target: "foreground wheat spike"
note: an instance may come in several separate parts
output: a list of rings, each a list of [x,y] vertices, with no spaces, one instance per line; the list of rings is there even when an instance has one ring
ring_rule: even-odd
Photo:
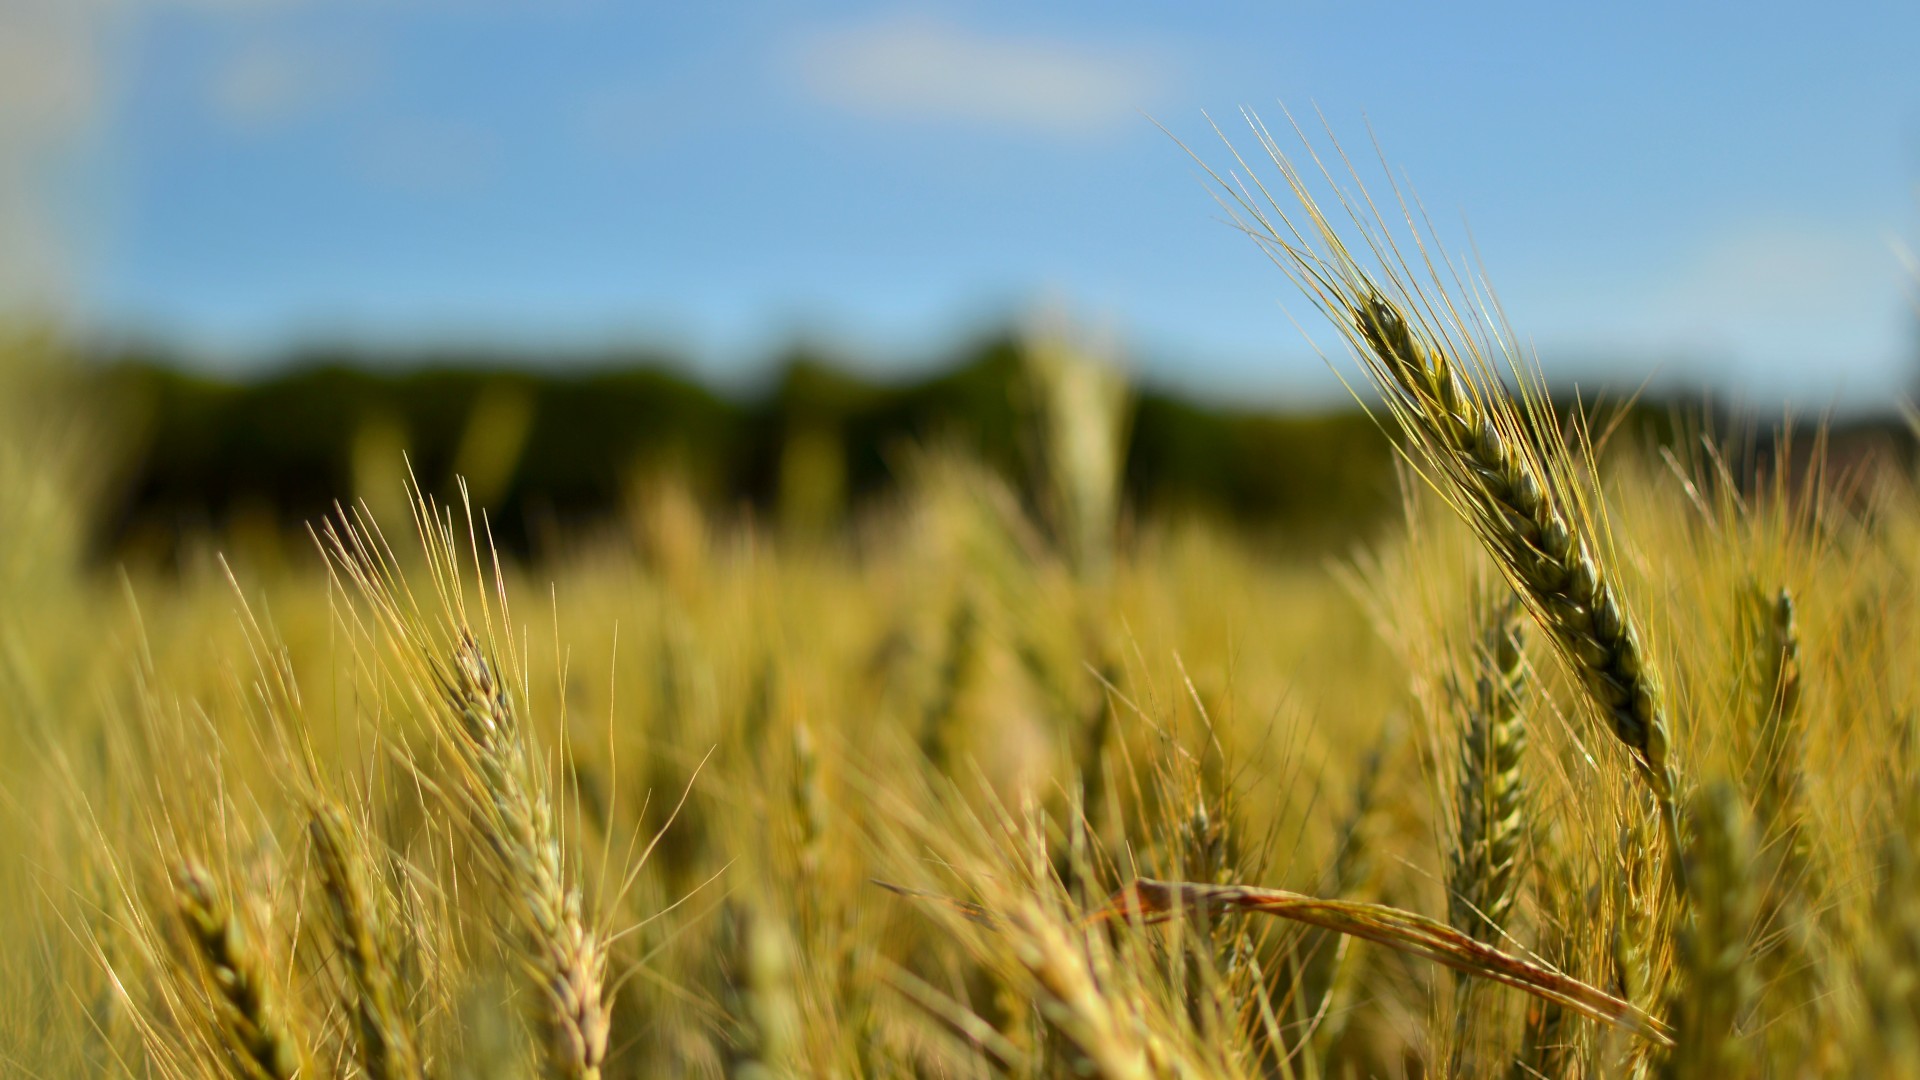
[[[282,1080],[311,1075],[301,1043],[276,997],[268,975],[266,960],[258,951],[224,897],[211,871],[190,859],[176,868],[174,879],[176,906],[212,991],[214,1019],[237,1075],[248,1080]]]
[[[1485,943],[1498,941],[1518,896],[1525,823],[1523,803],[1525,788],[1521,765],[1528,738],[1520,699],[1525,679],[1518,604],[1506,603],[1495,612],[1476,651],[1474,689],[1465,705],[1466,715],[1461,743],[1457,795],[1457,839],[1449,869],[1449,921],[1455,928]]]
[[[317,867],[331,920],[328,929],[347,969],[353,994],[350,1004],[357,1037],[356,1047],[362,1070],[369,1080],[418,1080],[422,1073],[412,1019],[403,1011],[391,961],[391,948],[379,907],[366,875],[363,849],[356,844],[353,826],[338,806],[323,802],[315,807],[308,825]]]
[[[1391,294],[1358,260],[1315,199],[1302,175],[1256,122],[1261,139],[1308,219],[1305,233],[1269,195],[1272,213],[1238,184],[1221,181],[1245,229],[1306,292],[1353,347],[1409,441],[1408,458],[1475,530],[1628,752],[1636,769],[1661,806],[1670,850],[1679,852],[1675,784],[1662,691],[1616,583],[1598,555],[1598,526],[1583,506],[1564,449],[1546,444],[1533,432],[1554,422],[1537,389],[1517,403],[1501,383],[1487,352],[1465,327],[1487,328],[1485,319],[1462,314],[1443,287],[1428,295],[1411,282],[1414,273],[1388,239],[1370,233],[1367,240],[1392,286]],[[1380,222],[1365,194],[1342,197],[1339,209]],[[1319,251],[1306,238],[1317,235]]]
[[[1353,328],[1370,353],[1369,370],[1375,374],[1403,427],[1417,440],[1419,454],[1444,478],[1482,540],[1520,589],[1545,630],[1606,717],[1650,790],[1671,818],[1675,786],[1662,693],[1649,666],[1633,622],[1560,486],[1522,446],[1524,426],[1502,388],[1461,368],[1439,341],[1416,332],[1401,309],[1377,290],[1351,296]]]
[[[459,724],[449,741],[460,760],[465,797],[505,893],[527,969],[539,984],[543,997],[543,1051],[549,1075],[557,1080],[597,1080],[606,1054],[610,1010],[602,992],[607,964],[607,943],[583,921],[580,892],[566,883],[551,806],[518,726],[509,696],[473,635],[462,632],[450,666],[437,669]]]
[[[1663,1066],[1662,1075],[1669,1078],[1740,1076],[1745,1049],[1735,1030],[1755,992],[1750,937],[1757,904],[1751,877],[1753,851],[1744,809],[1732,784],[1717,781],[1695,799],[1692,811],[1693,835],[1688,854],[1687,886],[1691,894],[1690,919],[1679,935],[1677,954],[1679,979],[1669,1005],[1669,1019],[1675,1031],[1675,1046]]]

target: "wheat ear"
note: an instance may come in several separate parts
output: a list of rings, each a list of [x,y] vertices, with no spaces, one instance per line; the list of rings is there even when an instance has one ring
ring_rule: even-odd
[[[580,892],[566,883],[551,806],[518,726],[510,698],[473,635],[463,632],[454,653],[454,664],[439,671],[458,723],[449,740],[461,762],[466,799],[505,892],[526,967],[542,989],[543,1051],[549,1075],[557,1080],[598,1080],[607,1048],[610,1009],[602,994],[608,954],[605,940],[583,922]]]
[[[246,1080],[284,1080],[311,1075],[301,1041],[279,1001],[267,972],[267,963],[228,904],[212,872],[190,859],[178,866],[173,877],[176,908],[212,990],[214,1018],[220,1038],[230,1052],[236,1074]]]
[[[1067,929],[1030,902],[1010,912],[1004,922],[1016,956],[1038,990],[1040,1010],[1057,1031],[1076,1048],[1100,1080],[1143,1080],[1180,1074],[1166,1058],[1170,1049],[1151,1037],[1138,1015],[1134,1015],[1104,994],[1084,949]]]
[[[328,929],[348,971],[353,997],[350,1005],[356,1031],[358,1056],[364,1075],[371,1080],[418,1080],[423,1075],[411,1018],[402,1009],[391,963],[391,944],[383,929],[384,920],[365,871],[365,850],[356,843],[353,827],[338,806],[323,802],[314,807],[308,829],[330,920]]]
[[[1660,1072],[1666,1078],[1740,1076],[1745,1047],[1736,1036],[1737,1025],[1756,992],[1749,940],[1757,907],[1751,876],[1753,852],[1745,812],[1733,785],[1718,781],[1701,792],[1692,807],[1693,836],[1687,855],[1690,917],[1678,936],[1678,980],[1669,1003],[1669,1020],[1675,1032],[1675,1043]]]
[[[1560,487],[1521,445],[1524,426],[1502,389],[1463,371],[1440,344],[1415,331],[1400,308],[1376,290],[1354,297],[1350,312],[1355,331],[1371,353],[1369,368],[1389,394],[1391,407],[1427,462],[1441,474],[1483,542],[1519,588],[1547,634],[1606,718],[1647,786],[1672,821],[1675,780],[1662,695],[1633,622],[1605,568],[1574,523],[1580,520]]]
[[[1405,263],[1367,194],[1339,195],[1339,207],[1363,225],[1370,215],[1382,231],[1366,233],[1365,241],[1394,290],[1392,295],[1359,263],[1295,166],[1256,120],[1254,129],[1307,218],[1304,231],[1262,185],[1263,207],[1244,185],[1220,178],[1230,212],[1305,292],[1350,343],[1409,441],[1408,459],[1475,530],[1606,720],[1659,804],[1676,873],[1680,844],[1669,736],[1660,686],[1631,617],[1605,564],[1597,557],[1598,531],[1582,500],[1564,450],[1545,444],[1536,432],[1554,421],[1537,387],[1517,403],[1502,384],[1484,347],[1467,327],[1496,332],[1484,317],[1464,315],[1442,286],[1429,298],[1411,280],[1418,271]],[[1412,239],[1429,259],[1428,239],[1415,229]],[[1407,312],[1415,303],[1427,317],[1415,320]]]
[[[1527,730],[1520,699],[1525,679],[1518,604],[1507,603],[1496,610],[1476,651],[1474,688],[1471,699],[1465,702],[1465,722],[1461,740],[1456,809],[1457,840],[1449,866],[1449,922],[1457,929],[1485,943],[1495,943],[1505,929],[1518,896],[1525,825],[1522,759],[1527,743]]]
[[[1494,609],[1474,650],[1471,692],[1456,687],[1454,696],[1463,712],[1457,777],[1454,845],[1450,855],[1447,880],[1449,924],[1484,944],[1498,945],[1519,893],[1522,845],[1525,826],[1522,763],[1528,733],[1520,705],[1524,676],[1519,604],[1511,599]],[[1464,1074],[1474,1022],[1473,998],[1476,982],[1461,972],[1457,980],[1453,1074]]]
[[[1751,758],[1748,782],[1759,817],[1757,824],[1760,838],[1771,843],[1777,828],[1788,856],[1797,855],[1800,842],[1795,816],[1800,795],[1798,767],[1802,759],[1799,711],[1801,659],[1795,606],[1789,591],[1783,588],[1770,597],[1755,585],[1747,594],[1747,613],[1751,671],[1749,687],[1756,721],[1756,751]]]

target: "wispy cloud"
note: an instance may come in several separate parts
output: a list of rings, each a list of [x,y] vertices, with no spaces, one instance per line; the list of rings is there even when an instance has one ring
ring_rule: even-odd
[[[1676,358],[1670,376],[1713,379],[1768,401],[1781,394],[1856,395],[1897,387],[1911,346],[1911,314],[1903,299],[1904,276],[1890,229],[1869,222],[1800,217],[1754,217],[1699,236],[1663,266],[1653,262],[1641,278],[1604,294],[1581,297],[1587,337]]]
[[[369,51],[337,43],[317,44],[258,39],[243,44],[215,70],[207,88],[208,103],[222,120],[237,128],[250,130],[277,129],[315,112],[349,100],[369,89],[375,80],[375,64]]]
[[[897,16],[805,36],[794,43],[791,66],[805,91],[820,102],[864,116],[907,121],[950,123],[1055,136],[1096,136],[1110,132],[1129,121],[1168,86],[1174,64],[1159,50],[1072,40],[995,34],[921,16]]]
[[[355,147],[355,165],[363,180],[391,190],[426,196],[444,196],[481,187],[490,178],[502,152],[498,136],[482,124],[460,119],[414,117],[393,117],[370,129]]]
[[[1884,293],[1894,263],[1890,246],[1872,230],[1811,221],[1756,220],[1709,239],[1667,284],[1663,306],[1675,319],[1692,314],[1715,319],[1770,316],[1812,311],[1855,303],[1864,295]]]

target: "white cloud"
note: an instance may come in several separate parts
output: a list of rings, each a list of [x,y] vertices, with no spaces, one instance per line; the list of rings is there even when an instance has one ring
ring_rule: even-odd
[[[1673,318],[1698,317],[1714,321],[1756,317],[1776,319],[1798,312],[1812,313],[1857,302],[1864,292],[1883,292],[1894,264],[1886,241],[1872,230],[1810,221],[1759,220],[1710,238],[1667,283],[1662,307]]]
[[[207,88],[209,104],[222,120],[240,129],[255,130],[279,127],[359,95],[374,81],[374,65],[367,51],[336,43],[327,45],[296,45],[281,41],[255,40],[236,50],[215,72]]]
[[[1907,282],[1892,242],[1892,229],[1869,222],[1799,217],[1757,217],[1698,237],[1663,266],[1650,264],[1642,278],[1586,295],[1580,321],[1587,336],[1633,352],[1671,357],[1662,374],[1682,379],[1706,378],[1763,403],[1791,394],[1807,400],[1854,398],[1902,389],[1912,348],[1912,313],[1902,296]]]
[[[913,121],[951,122],[1052,135],[1082,136],[1104,134],[1129,121],[1165,87],[1172,64],[1155,50],[1106,46],[1066,40],[989,34],[921,16],[906,16],[811,35],[796,43],[791,60],[803,88],[819,101],[866,116]]]
[[[502,148],[496,135],[481,125],[464,121],[407,117],[390,118],[372,130],[356,145],[356,167],[366,180],[391,189],[421,195],[443,195],[470,190],[487,182],[499,160]]]

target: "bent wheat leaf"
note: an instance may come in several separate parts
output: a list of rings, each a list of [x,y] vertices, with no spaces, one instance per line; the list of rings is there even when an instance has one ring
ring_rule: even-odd
[[[1461,972],[1513,987],[1665,1046],[1673,1044],[1668,1025],[1626,1001],[1572,977],[1491,947],[1429,917],[1379,904],[1322,899],[1276,889],[1138,879],[1113,894],[1105,907],[1089,916],[1094,921],[1128,920],[1155,924],[1184,911],[1215,909],[1265,914],[1368,940],[1411,955],[1421,956]]]

